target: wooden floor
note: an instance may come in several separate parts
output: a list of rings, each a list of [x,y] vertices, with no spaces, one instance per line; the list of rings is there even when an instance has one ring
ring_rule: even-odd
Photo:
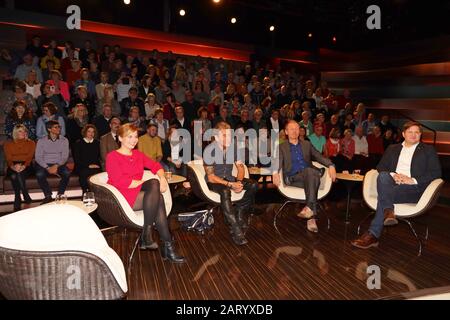
[[[260,190],[257,195],[257,206],[266,211],[262,216],[253,217],[247,235],[248,245],[240,247],[233,244],[220,212],[215,212],[216,223],[213,230],[204,236],[181,230],[175,218],[171,217],[171,226],[178,250],[188,259],[186,264],[178,265],[163,261],[157,251],[137,251],[130,269],[128,299],[175,299],[179,300],[204,299],[376,299],[389,297],[416,290],[450,285],[450,207],[439,205],[418,221],[429,225],[430,235],[421,257],[417,257],[417,243],[406,223],[385,230],[378,248],[362,250],[351,247],[348,240],[355,238],[357,225],[368,212],[356,194],[352,206],[351,224],[344,224],[345,201],[333,201],[344,197],[337,186],[326,202],[326,211],[331,221],[331,229],[327,230],[325,217],[319,223],[320,232],[316,235],[306,231],[305,222],[294,215],[301,209],[300,205],[288,205],[278,224],[281,234],[276,232],[272,223],[274,212],[280,206],[283,199],[271,188]],[[127,236],[121,233],[107,235],[108,242],[124,260],[133,244],[137,234],[129,231]],[[377,265],[381,271],[381,289],[367,289],[367,266]],[[174,213],[185,210],[189,204],[199,201],[194,198],[175,198]],[[426,227],[417,224],[417,231],[423,235]],[[368,221],[363,228],[367,230]]]

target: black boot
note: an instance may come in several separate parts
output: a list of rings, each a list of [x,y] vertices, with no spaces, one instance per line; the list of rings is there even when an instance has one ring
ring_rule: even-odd
[[[180,256],[177,255],[174,250],[173,243],[172,241],[163,241],[161,247],[161,255],[164,261],[165,260],[169,259],[168,260],[174,263],[185,263],[186,261],[184,257]]]
[[[232,239],[235,244],[240,246],[243,245],[247,244],[248,242],[245,237],[244,233],[243,233],[241,228],[239,226],[236,228],[232,228],[231,235],[232,235]]]
[[[240,227],[246,229],[244,228],[248,228],[248,214],[245,212],[248,211],[244,208],[239,208],[237,211],[237,216],[236,214],[237,220],[237,222]]]
[[[224,210],[224,214],[226,221],[227,219],[231,226],[230,234],[231,232],[233,242],[238,245],[243,245],[247,244],[247,240],[246,240],[243,232],[242,231],[241,227],[238,222],[235,214],[234,213],[234,208],[231,208],[231,210]]]
[[[158,244],[152,240],[152,226],[150,225],[147,226],[144,226],[141,236],[139,249],[140,248],[142,250],[151,249],[149,250],[154,250],[158,249]]]

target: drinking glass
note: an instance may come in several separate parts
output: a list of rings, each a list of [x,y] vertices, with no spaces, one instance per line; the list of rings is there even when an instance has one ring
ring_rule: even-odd
[[[95,203],[95,197],[93,192],[85,192],[83,196],[83,204],[88,207],[91,206],[93,206]]]
[[[170,171],[166,171],[165,173],[165,177],[168,182],[170,182],[172,178],[172,172]]]

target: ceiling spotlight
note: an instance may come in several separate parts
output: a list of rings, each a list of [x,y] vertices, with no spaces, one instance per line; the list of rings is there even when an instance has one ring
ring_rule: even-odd
[[[231,17],[231,23],[234,24],[238,21],[237,20],[234,16],[232,19]]]
[[[272,33],[275,29],[275,26],[271,25],[269,29]]]
[[[308,37],[311,38],[312,38],[313,34],[312,36],[312,33],[308,33]]]
[[[124,4],[129,5],[131,2],[131,0],[124,0],[124,2],[123,0]]]
[[[184,9],[182,9],[179,11],[179,15],[181,16],[185,16],[186,12]]]
[[[221,2],[221,0],[213,0],[213,2],[217,4]]]

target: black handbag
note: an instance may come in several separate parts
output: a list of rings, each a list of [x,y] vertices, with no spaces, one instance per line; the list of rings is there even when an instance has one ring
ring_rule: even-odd
[[[181,226],[184,230],[198,232],[202,234],[209,230],[213,227],[214,223],[214,217],[212,213],[212,209],[206,210],[201,210],[193,212],[183,213],[178,214],[178,221],[180,222]]]

